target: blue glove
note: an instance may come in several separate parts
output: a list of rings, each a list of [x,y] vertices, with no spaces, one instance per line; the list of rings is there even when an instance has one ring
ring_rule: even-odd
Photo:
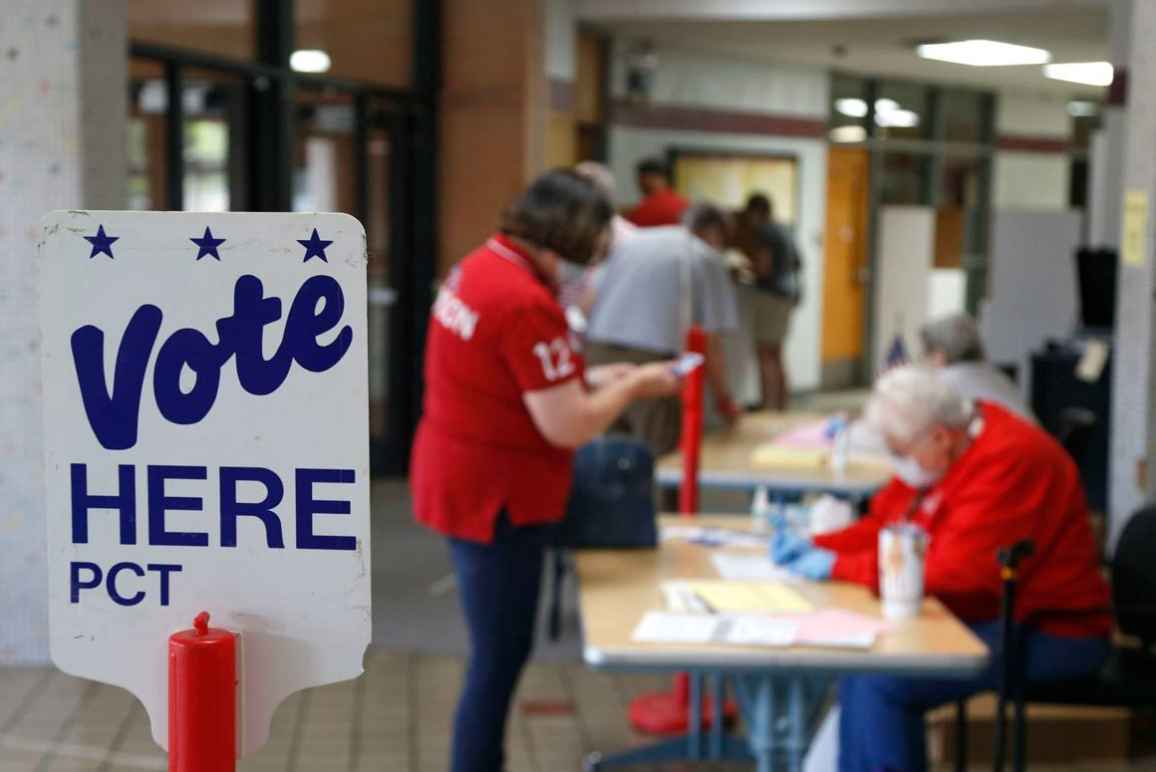
[[[770,555],[773,562],[778,565],[782,565],[793,560],[812,548],[812,544],[809,539],[799,536],[781,527],[777,527],[770,541]]]
[[[811,547],[784,565],[787,570],[797,575],[813,581],[823,581],[830,578],[836,558],[836,553],[827,549],[815,547]]]

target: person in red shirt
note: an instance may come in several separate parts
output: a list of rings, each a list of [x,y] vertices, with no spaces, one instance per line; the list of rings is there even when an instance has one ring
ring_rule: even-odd
[[[577,339],[569,329],[557,296],[567,277],[581,276],[581,267],[605,244],[613,208],[594,184],[569,170],[553,170],[536,179],[503,215],[500,231],[455,266],[440,290],[432,311],[426,347],[424,413],[417,431],[410,467],[415,519],[447,537],[470,637],[470,657],[455,720],[452,760],[453,772],[500,772],[504,764],[503,742],[510,699],[532,647],[547,528],[563,516],[572,476],[572,449],[599,436],[633,399],[671,395],[679,387],[670,362],[585,369]]]
[[[916,523],[928,533],[929,544],[925,559],[925,592],[938,598],[987,643],[993,654],[988,667],[972,680],[958,681],[871,676],[848,677],[840,682],[840,770],[926,770],[924,713],[931,708],[996,686],[1002,652],[997,650],[1001,589],[997,551],[1022,539],[1032,539],[1036,553],[1023,562],[1019,578],[1016,614],[1026,625],[1024,666],[1029,680],[1075,678],[1095,671],[1107,655],[1111,624],[1108,587],[1099,569],[1085,498],[1075,465],[1060,445],[1042,430],[994,403],[966,401],[931,369],[907,365],[886,373],[877,383],[867,409],[867,422],[882,435],[892,454],[896,477],[872,500],[868,516],[848,528],[807,541],[780,528],[771,539],[774,561],[807,578],[857,582],[878,591],[878,534],[885,525],[902,521]]]
[[[658,158],[647,158],[636,166],[638,186],[644,198],[626,215],[626,219],[638,227],[651,227],[675,225],[681,224],[683,214],[690,203],[672,189],[670,172],[668,166]]]

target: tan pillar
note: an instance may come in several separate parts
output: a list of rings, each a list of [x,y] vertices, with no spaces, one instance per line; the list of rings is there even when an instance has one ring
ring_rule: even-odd
[[[543,61],[543,26],[540,0],[445,0],[443,15],[443,85],[441,105],[439,200],[439,275],[494,231],[500,211],[542,166],[547,93]]]

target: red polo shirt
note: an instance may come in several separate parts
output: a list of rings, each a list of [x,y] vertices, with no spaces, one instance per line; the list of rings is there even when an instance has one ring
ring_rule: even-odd
[[[654,227],[681,224],[681,218],[688,205],[688,201],[669,188],[644,198],[633,210],[626,215],[626,219],[639,227]]]
[[[523,400],[524,393],[552,387],[583,376],[584,364],[555,296],[533,271],[525,255],[507,238],[496,236],[459,262],[440,290],[432,312],[426,344],[424,413],[418,428],[411,464],[411,482],[416,520],[448,536],[486,543],[492,539],[496,517],[504,508],[515,526],[555,522],[563,516],[572,476],[572,451],[551,445],[537,429]]]
[[[925,591],[941,600],[967,623],[995,620],[1000,614],[1001,580],[997,550],[1027,537],[1035,542],[1035,554],[1022,562],[1017,593],[1017,617],[1021,619],[1037,612],[1101,610],[1109,605],[1109,589],[1099,567],[1084,494],[1075,465],[1060,445],[1043,431],[995,404],[981,402],[982,431],[942,479],[925,493],[911,517],[928,531],[930,538],[925,567]],[[878,533],[884,525],[899,520],[913,505],[916,493],[896,478],[872,499],[870,515],[847,529],[815,538],[815,544],[838,552],[832,578],[878,587]],[[1057,635],[1106,636],[1112,627],[1109,614],[1041,617],[1040,628]]]

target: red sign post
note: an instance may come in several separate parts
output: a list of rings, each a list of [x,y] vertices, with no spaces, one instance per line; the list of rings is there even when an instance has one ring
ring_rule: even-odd
[[[203,611],[194,619],[194,628],[174,633],[169,640],[169,772],[234,772],[237,753],[236,726],[237,688],[236,655],[237,635],[227,630],[208,627],[209,614]]]

